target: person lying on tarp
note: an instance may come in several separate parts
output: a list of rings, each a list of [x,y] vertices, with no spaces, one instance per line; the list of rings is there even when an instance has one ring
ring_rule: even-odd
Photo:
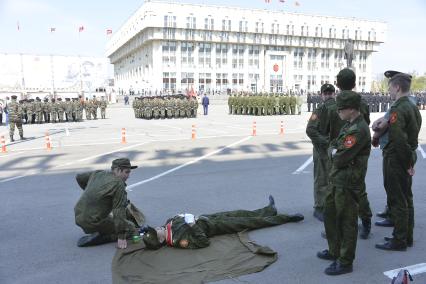
[[[152,249],[154,250],[166,245],[171,247],[196,249],[210,246],[209,237],[225,234],[236,233],[238,232],[283,224],[290,222],[298,222],[304,219],[304,216],[300,214],[289,215],[283,214],[278,214],[273,197],[269,195],[269,204],[265,207],[254,211],[240,210],[216,213],[214,214],[201,215],[197,217],[191,214],[181,214],[167,220],[164,226],[155,228],[147,226],[142,229],[143,241],[147,249]]]
[[[112,161],[111,171],[101,171],[101,170],[77,174],[76,179],[79,185],[84,191],[74,208],[75,214],[75,223],[82,228],[85,233],[91,234],[81,237],[76,244],[80,247],[92,246],[117,241],[117,247],[123,249],[127,247],[127,239],[135,235],[139,235],[139,231],[144,222],[144,215],[127,199],[126,186],[126,181],[130,174],[131,170],[138,167],[130,164],[129,158],[120,158]]]

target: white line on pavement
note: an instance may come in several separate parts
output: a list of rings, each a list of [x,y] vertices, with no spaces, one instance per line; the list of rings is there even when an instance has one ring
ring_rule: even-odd
[[[422,155],[423,159],[426,159],[426,154],[422,147],[420,146],[422,145],[418,145],[418,150]]]
[[[415,275],[419,274],[424,273],[426,272],[426,263],[420,263],[418,264],[417,264],[409,266],[396,269],[383,272],[383,274],[391,279],[396,276],[401,269],[405,269],[408,270],[411,275]]]
[[[313,156],[311,156],[307,161],[295,171],[291,174],[300,174],[309,164],[313,162]]]
[[[134,188],[138,186],[149,182],[171,173],[180,169],[188,166],[204,159],[219,153],[228,148],[230,148],[237,145],[242,143],[252,138],[252,136],[249,136],[230,144],[215,151],[209,153],[205,155],[193,160],[181,165],[176,167],[157,175],[152,177],[133,184],[128,186],[127,189],[128,191],[132,191],[132,188]]]
[[[144,142],[120,148],[116,150],[110,151],[84,158],[84,159],[77,160],[54,167],[50,168],[49,170],[55,169],[71,165],[77,163],[85,161],[99,157],[104,156],[118,152],[125,150],[126,150],[140,146],[152,142],[150,141],[146,141]],[[9,181],[16,180],[22,178],[40,173],[42,171],[37,171],[32,173],[28,173],[28,174],[0,180],[0,183],[4,183]]]

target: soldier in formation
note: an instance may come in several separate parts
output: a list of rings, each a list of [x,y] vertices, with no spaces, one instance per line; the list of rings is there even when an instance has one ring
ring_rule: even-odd
[[[192,96],[176,95],[169,95],[165,96],[143,97],[136,97],[132,105],[134,112],[136,118],[149,119],[181,118],[194,118],[197,116],[198,104],[197,98]]]
[[[290,115],[301,114],[301,109],[303,102],[303,98],[299,95],[293,93],[289,94],[261,94],[244,94],[241,93],[237,94],[231,94],[228,99],[229,114],[238,115],[254,115],[258,116],[277,115]]]
[[[22,122],[22,114],[21,105],[15,100],[17,100],[17,96],[13,95],[12,97],[11,95],[11,102],[8,104],[7,109],[8,114],[9,118],[9,129],[10,141],[12,142],[14,141],[14,137],[15,125],[18,129],[19,135],[21,140],[24,140]]]

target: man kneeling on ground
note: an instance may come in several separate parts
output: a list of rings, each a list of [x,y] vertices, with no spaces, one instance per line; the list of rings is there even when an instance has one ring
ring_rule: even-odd
[[[143,240],[147,249],[158,249],[165,245],[172,247],[194,249],[207,247],[210,243],[209,238],[213,236],[240,232],[249,229],[249,230],[278,225],[290,222],[298,222],[304,219],[304,216],[300,214],[291,215],[281,214],[277,214],[274,199],[270,195],[268,206],[254,211],[240,210],[201,215],[197,217],[191,214],[181,214],[167,220],[164,226],[155,228],[149,227],[143,228]]]
[[[78,226],[82,228],[84,232],[90,235],[80,238],[77,244],[80,247],[92,246],[117,241],[117,247],[123,249],[127,247],[127,239],[135,235],[139,235],[139,228],[143,225],[144,217],[142,213],[127,199],[126,186],[126,181],[130,174],[131,170],[138,167],[131,165],[129,159],[123,158],[112,161],[111,171],[96,171],[83,173],[76,176],[76,179],[79,185],[84,191],[74,209],[75,213],[75,221]]]

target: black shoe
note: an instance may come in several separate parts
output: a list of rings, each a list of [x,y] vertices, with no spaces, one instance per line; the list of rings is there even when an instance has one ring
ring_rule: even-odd
[[[393,237],[386,237],[385,235],[384,240],[386,242],[391,242],[393,239]],[[412,241],[407,241],[407,247],[413,247],[413,241],[411,240]]]
[[[269,195],[269,202],[268,206],[269,206],[275,211],[275,215],[277,213],[277,209],[276,209],[274,197],[271,195]]]
[[[90,235],[87,235],[82,237],[78,240],[77,245],[79,247],[83,247],[94,246],[103,244],[108,243],[113,241],[111,237],[107,235],[102,235],[97,232]]]
[[[327,249],[325,249],[325,250],[317,252],[317,257],[321,259],[328,260],[336,260],[336,258],[330,254],[329,250]]]
[[[378,244],[377,244],[374,246],[378,249],[386,250],[391,251],[406,251],[407,246],[405,245],[398,245],[393,242],[393,241],[389,241],[384,243]]]
[[[369,218],[367,219],[362,219],[362,225],[360,227],[359,237],[362,239],[368,239],[369,236],[371,231],[371,219]]]
[[[377,221],[375,223],[376,226],[387,227],[392,227],[394,226],[394,222],[392,220],[388,219],[383,219],[385,220]]]
[[[338,262],[333,262],[329,267],[324,270],[325,274],[330,275],[339,275],[343,274],[350,273],[354,270],[353,269],[352,265],[342,265],[340,262],[336,261]]]
[[[22,136],[20,136],[20,140],[26,140],[26,138]]]
[[[322,222],[324,222],[324,217],[323,212],[319,211],[321,210],[315,209],[313,215],[315,218]]]
[[[376,216],[381,218],[386,219],[389,217],[390,217],[389,212],[389,210],[387,206],[386,206],[384,210],[382,212],[378,212],[376,215]]]
[[[304,216],[302,214],[298,213],[297,214],[289,215],[289,222],[298,222],[304,220]]]

